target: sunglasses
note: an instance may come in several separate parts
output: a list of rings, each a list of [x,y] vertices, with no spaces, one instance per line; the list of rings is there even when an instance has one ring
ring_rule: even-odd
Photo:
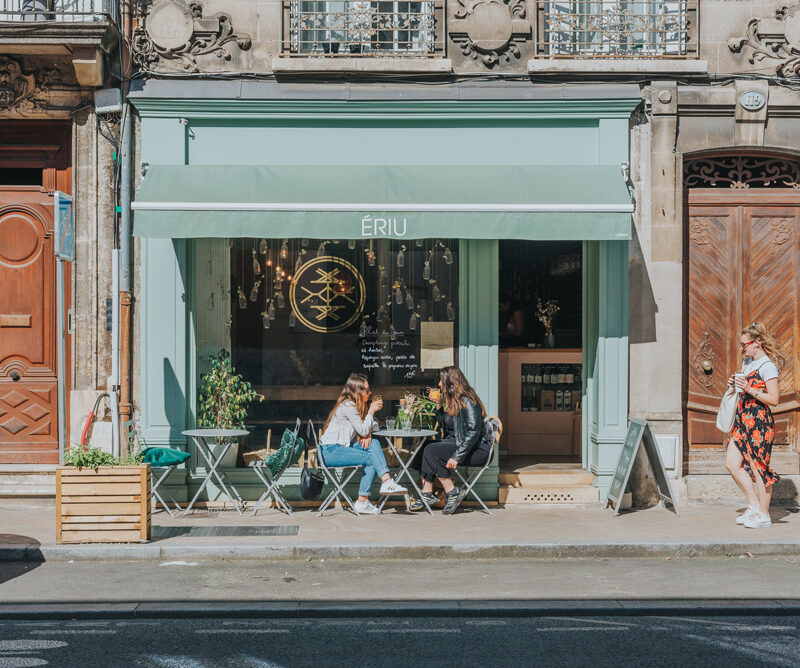
[[[756,342],[754,339],[753,341],[745,342],[740,342],[740,344],[739,344],[742,350],[744,350],[750,345]]]

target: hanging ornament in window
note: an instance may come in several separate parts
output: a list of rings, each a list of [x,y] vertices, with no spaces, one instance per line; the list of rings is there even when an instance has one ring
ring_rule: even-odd
[[[379,265],[380,274],[379,279],[381,284],[383,284],[386,282],[388,275],[385,267],[381,265],[380,267]]]
[[[250,293],[250,301],[254,302],[257,300],[261,281],[259,280],[255,282]]]
[[[260,315],[262,316],[262,320],[263,328],[266,329],[270,329],[271,325],[270,319],[269,319],[267,311],[262,311]]]
[[[390,340],[392,340],[392,341],[396,340],[397,335],[393,324],[389,326]]]
[[[418,239],[415,241],[415,245],[418,247],[422,247],[423,245],[423,239]]]
[[[378,310],[376,318],[378,322],[382,322],[385,318],[386,312],[385,306],[381,305]]]
[[[276,299],[278,308],[284,308],[285,304],[285,299],[284,294],[282,290],[280,290],[277,294]]]
[[[452,301],[447,303],[446,311],[448,320],[453,321],[455,320],[455,311],[452,305]]]
[[[449,247],[445,247],[445,250],[443,256],[444,262],[449,265],[453,263],[453,256]]]
[[[268,251],[268,245],[266,239],[261,239],[260,244],[260,253],[265,255]]]
[[[416,313],[412,313],[412,314],[409,321],[409,326],[410,330],[416,330],[417,325],[417,321],[419,317]]]
[[[372,240],[371,240],[368,248],[366,251],[367,261],[369,266],[375,266],[376,262],[376,254],[375,254]]]
[[[350,250],[354,250],[356,247],[356,240],[354,239],[349,239],[348,242],[348,247]]]
[[[327,241],[324,241],[320,243],[320,244],[317,251],[317,257],[321,257],[325,255],[326,249],[326,245]]]
[[[296,317],[294,310],[292,310],[289,316],[288,323],[290,327],[295,327],[297,322]]]
[[[403,304],[403,294],[400,285],[396,283],[396,287],[394,295],[395,297],[395,303],[399,305]]]
[[[437,302],[441,300],[441,292],[438,285],[434,281],[432,295],[433,296],[433,300]]]
[[[270,320],[274,320],[276,316],[275,306],[274,305],[272,300],[270,300],[269,306],[267,310],[268,317]]]
[[[237,290],[239,306],[240,309],[247,309],[247,299],[240,285]]]
[[[234,239],[232,238],[228,238],[227,240],[227,244],[228,248],[232,248],[234,245]]]
[[[259,262],[256,256],[256,250],[254,249],[252,250],[253,262],[253,271],[255,275],[257,275],[261,273],[261,267]]]
[[[362,319],[362,321],[359,330],[358,336],[361,338],[366,337],[367,333],[367,324],[366,319]]]
[[[405,256],[404,251],[406,250],[406,246],[402,245],[400,250],[397,255],[396,262],[398,267],[403,267],[405,263]]]
[[[423,272],[422,276],[424,280],[429,280],[431,276],[431,271],[430,264],[429,260],[426,260],[424,264]]]
[[[309,245],[309,239],[301,239],[301,246],[305,248],[307,248]]]
[[[285,238],[282,243],[281,249],[280,252],[280,257],[283,261],[284,260],[288,259],[289,255],[288,242]]]
[[[302,254],[298,254],[297,258],[295,263],[294,272],[297,273],[301,267],[303,263],[302,256]]]
[[[410,289],[407,288],[405,302],[406,300],[406,305],[409,310],[413,309],[414,307],[414,302],[412,294]]]

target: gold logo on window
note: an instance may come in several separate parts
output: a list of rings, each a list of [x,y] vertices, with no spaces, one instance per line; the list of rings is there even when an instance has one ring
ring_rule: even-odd
[[[351,263],[341,258],[332,256],[321,256],[306,262],[294,276],[290,286],[289,295],[291,307],[299,322],[312,331],[323,333],[333,333],[343,331],[355,323],[363,312],[366,297],[364,280],[356,267]]]

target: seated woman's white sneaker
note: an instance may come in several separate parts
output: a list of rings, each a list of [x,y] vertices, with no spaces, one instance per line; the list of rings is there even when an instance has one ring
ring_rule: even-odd
[[[380,509],[373,505],[369,500],[361,501],[357,500],[354,505],[355,510],[360,514],[376,515],[381,513]]]
[[[380,495],[407,494],[407,489],[398,484],[391,478],[390,478],[382,483],[380,490]]]
[[[771,519],[768,513],[758,512],[743,522],[744,526],[748,528],[766,528],[772,525]]]

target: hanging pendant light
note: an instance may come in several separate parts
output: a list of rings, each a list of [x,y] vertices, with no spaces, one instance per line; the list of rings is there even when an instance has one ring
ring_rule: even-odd
[[[401,305],[403,302],[403,296],[402,291],[399,285],[398,285],[395,290],[395,300],[396,304]]]
[[[237,290],[239,306],[239,308],[243,310],[247,308],[247,299],[240,285]]]
[[[326,241],[324,241],[320,243],[320,244],[317,251],[317,257],[321,257],[325,255],[326,249]]]
[[[407,246],[403,245],[397,255],[396,261],[397,267],[403,267],[405,263],[405,256],[404,252]]]
[[[380,274],[379,279],[381,284],[383,284],[386,282],[388,275],[385,267],[381,265],[380,267],[379,265]]]
[[[259,262],[256,256],[256,250],[254,249],[252,250],[253,266],[253,271],[255,275],[257,275],[261,273],[261,267]]]
[[[265,255],[268,251],[268,245],[266,239],[262,238],[260,242],[260,253]]]
[[[412,314],[409,321],[409,329],[412,330],[416,330],[418,317],[419,317],[416,313],[412,313]]]
[[[405,302],[406,300],[406,305],[409,310],[413,309],[414,307],[414,302],[412,294],[410,289],[407,288]]]
[[[375,266],[376,262],[376,255],[374,251],[374,245],[372,240],[370,240],[369,246],[366,251],[367,261],[369,266]]]
[[[282,244],[280,252],[280,258],[283,260],[288,259],[289,255],[288,242],[285,238],[282,243]]]
[[[424,264],[423,272],[422,276],[424,280],[429,280],[431,275],[430,263],[427,259]]]
[[[276,299],[278,308],[284,308],[285,306],[285,298],[283,293],[281,289],[277,294]]]
[[[367,333],[367,326],[366,319],[362,319],[362,321],[359,330],[358,337],[362,338],[366,337]]]
[[[309,245],[309,239],[301,239],[301,246],[305,248],[307,248]]]
[[[392,341],[396,340],[397,335],[393,324],[391,324],[389,328],[390,338]]]
[[[356,240],[354,239],[349,239],[348,242],[348,249],[353,250],[356,248]]]
[[[270,320],[274,320],[276,316],[275,306],[274,305],[272,300],[270,300],[269,306],[267,310],[267,315],[269,319]]]
[[[302,256],[302,254],[298,254],[295,265],[294,270],[295,274],[298,272],[301,267],[303,263]]]
[[[449,247],[445,247],[445,250],[443,256],[444,262],[449,265],[453,263],[453,256],[451,251]]]
[[[254,302],[257,300],[261,281],[259,280],[254,283],[250,293],[250,301]]]
[[[433,300],[437,302],[441,300],[441,292],[438,285],[434,282],[432,294],[433,298]]]
[[[267,311],[263,311],[260,315],[262,316],[262,324],[264,329],[270,329],[271,325],[270,319],[269,319]]]
[[[295,327],[297,323],[296,316],[294,310],[292,310],[289,316],[288,323],[290,327]]]
[[[416,247],[422,247],[423,245],[423,239],[417,239],[415,242]]]
[[[453,321],[455,320],[455,311],[452,305],[452,301],[447,303],[446,311],[448,319],[448,320]]]

